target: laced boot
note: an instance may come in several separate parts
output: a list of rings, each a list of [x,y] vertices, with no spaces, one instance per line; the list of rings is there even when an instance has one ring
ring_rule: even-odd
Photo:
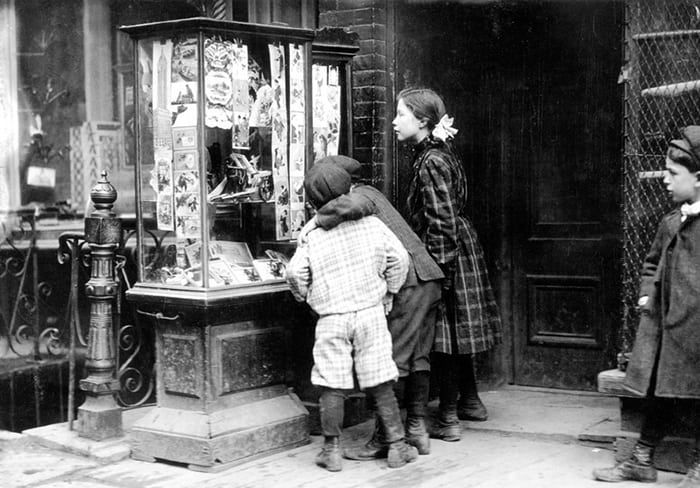
[[[377,414],[383,428],[386,442],[389,446],[387,456],[387,460],[389,468],[398,468],[416,460],[418,456],[417,450],[405,442],[405,433],[396,399],[389,383],[384,383],[372,389],[376,403]]]
[[[378,418],[375,418],[375,424],[373,433],[370,439],[364,444],[358,447],[344,449],[343,456],[348,459],[360,461],[387,458],[389,447],[385,441],[384,443],[384,435],[382,431],[381,423]]]
[[[650,483],[657,481],[657,472],[652,463],[654,447],[644,445],[637,442],[635,445],[631,454],[627,459],[610,468],[601,468],[593,470],[593,475],[596,480],[608,482],[637,481]]]
[[[700,451],[698,448],[694,448],[693,455],[691,465],[682,481],[678,486],[678,488],[700,488]]]
[[[321,452],[316,456],[316,464],[321,467],[333,472],[337,472],[342,470],[342,459],[339,438],[338,436],[326,436],[324,442]]]
[[[388,468],[400,468],[408,463],[413,462],[418,458],[418,452],[416,448],[408,444],[403,440],[391,443],[388,450],[387,461]]]
[[[407,408],[406,431],[406,442],[415,447],[420,455],[426,455],[430,453],[430,444],[429,435],[426,428],[425,420],[429,395],[430,378],[428,371],[420,371],[409,374],[407,383],[406,400]]]
[[[457,415],[460,420],[475,421],[486,421],[488,418],[488,413],[486,408],[479,397],[475,375],[472,356],[467,355],[459,358],[460,365],[458,374],[459,378],[459,384],[460,396],[457,409]]]

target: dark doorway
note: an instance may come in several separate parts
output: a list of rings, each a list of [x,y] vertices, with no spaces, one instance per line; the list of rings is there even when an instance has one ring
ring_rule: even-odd
[[[457,141],[469,176],[470,213],[485,250],[504,319],[505,339],[501,352],[506,380],[515,384],[572,389],[595,390],[597,373],[614,365],[620,318],[620,260],[621,126],[622,108],[621,89],[617,82],[621,62],[622,2],[500,2],[473,4],[454,2],[418,4],[412,1],[395,7],[396,41],[394,45],[397,90],[409,85],[431,86],[442,94],[460,132]],[[410,170],[406,154],[399,148],[396,178],[399,203],[404,201]]]

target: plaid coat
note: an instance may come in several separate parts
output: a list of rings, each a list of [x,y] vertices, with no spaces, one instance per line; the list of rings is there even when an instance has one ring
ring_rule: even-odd
[[[467,200],[466,178],[461,162],[448,145],[432,136],[428,136],[414,147],[413,179],[410,185],[407,202],[409,222],[425,244],[429,253],[445,272],[446,280],[451,280],[451,287],[443,292],[441,312],[437,318],[434,351],[453,354],[471,354],[486,351],[501,342],[501,322],[497,306],[487,273],[483,252],[474,229],[464,213]]]

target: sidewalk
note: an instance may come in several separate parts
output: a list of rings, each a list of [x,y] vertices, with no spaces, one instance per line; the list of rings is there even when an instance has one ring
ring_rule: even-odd
[[[401,469],[388,469],[384,461],[359,462],[346,460],[341,473],[331,473],[314,466],[314,459],[322,443],[322,438],[314,436],[308,445],[248,462],[217,473],[201,473],[168,463],[146,463],[129,459],[103,463],[94,458],[79,456],[40,446],[28,435],[0,434],[0,486],[11,488],[37,487],[46,488],[250,488],[305,487],[314,488],[417,487],[542,488],[554,487],[579,488],[609,486],[592,480],[590,473],[593,468],[613,464],[613,441],[619,428],[618,399],[590,393],[577,393],[516,387],[481,393],[482,399],[489,409],[490,419],[482,423],[464,422],[465,431],[461,442],[449,443],[432,440],[432,453]],[[345,445],[364,441],[371,433],[373,422],[366,423],[344,430],[342,441]],[[672,487],[679,483],[682,476],[674,473],[661,473],[657,486]],[[632,482],[615,484],[622,488],[640,485]]]

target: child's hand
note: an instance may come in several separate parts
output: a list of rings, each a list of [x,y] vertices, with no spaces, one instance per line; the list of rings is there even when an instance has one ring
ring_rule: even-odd
[[[644,307],[648,302],[649,297],[647,296],[643,296],[639,298],[638,303],[638,307]]]
[[[393,294],[389,293],[388,293],[383,297],[382,302],[383,306],[385,315],[388,316],[392,310],[393,306]]]
[[[307,222],[303,227],[300,232],[297,238],[298,246],[302,246],[308,244],[308,233],[314,229],[319,226],[318,225],[316,220],[316,216],[315,216]]]

